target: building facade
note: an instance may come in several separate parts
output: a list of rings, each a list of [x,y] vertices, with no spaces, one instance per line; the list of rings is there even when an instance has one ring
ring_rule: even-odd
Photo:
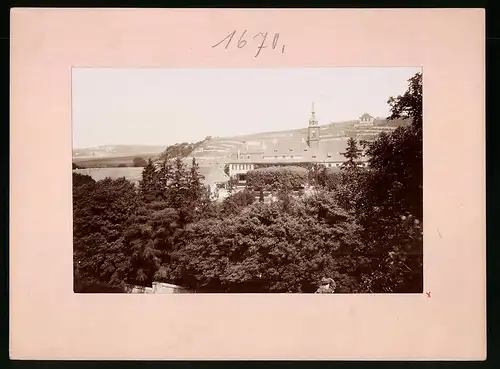
[[[235,154],[231,156],[227,162],[229,169],[229,176],[234,179],[240,182],[245,182],[248,171],[255,169],[260,166],[277,165],[283,165],[320,164],[326,167],[340,167],[342,163],[346,160],[342,154],[346,149],[348,137],[334,137],[322,138],[320,128],[315,115],[314,102],[313,104],[306,135],[295,135],[292,137],[285,137],[276,139],[270,144],[263,143],[259,146],[253,145],[251,150],[240,150]]]

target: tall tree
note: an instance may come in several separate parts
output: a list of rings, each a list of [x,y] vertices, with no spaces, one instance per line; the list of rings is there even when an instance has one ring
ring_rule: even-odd
[[[167,187],[170,185],[173,174],[173,170],[172,159],[164,157],[156,168],[157,175],[156,177],[157,179],[156,184],[157,190],[160,195],[159,197],[165,201],[167,200]]]
[[[179,211],[180,223],[184,225],[188,223],[192,219],[194,210],[193,197],[193,192],[191,188],[191,174],[184,163],[181,157],[178,157],[173,161],[172,172],[166,187],[166,195],[169,206]]]
[[[382,134],[375,140],[367,145],[367,154],[369,158],[370,170],[363,197],[358,210],[360,219],[366,228],[365,241],[380,257],[370,277],[365,281],[370,290],[382,292],[422,292],[423,284],[422,251],[423,175],[422,150],[422,75],[419,73],[409,79],[408,89],[403,95],[389,98],[388,103],[392,109],[389,119],[410,119],[410,125],[401,126],[389,134]]]
[[[158,174],[151,159],[149,159],[147,164],[144,168],[142,172],[142,178],[139,183],[139,193],[143,201],[150,202],[156,200],[159,194],[158,191]]]
[[[391,97],[387,100],[391,108],[391,114],[389,119],[410,119],[412,127],[418,130],[422,130],[423,116],[423,104],[422,73],[417,73],[408,80],[408,89],[404,94],[396,97]]]
[[[347,160],[342,164],[341,168],[357,169],[361,163],[360,158],[361,158],[362,150],[358,148],[358,144],[356,140],[352,137],[350,137],[347,142],[347,147],[345,152],[341,153]]]
[[[390,134],[382,134],[373,142],[368,145],[367,151],[370,167],[373,171],[370,186],[370,198],[388,212],[398,216],[402,215],[406,216],[411,215],[422,221],[423,179],[422,144],[422,74],[418,73],[410,79],[408,89],[404,95],[390,98],[388,102],[391,107],[391,115],[388,119],[409,119],[412,124],[399,127]]]
[[[190,191],[191,201],[195,204],[199,203],[206,191],[203,183],[204,177],[200,173],[199,165],[196,161],[194,157],[193,157],[189,173],[189,187]]]

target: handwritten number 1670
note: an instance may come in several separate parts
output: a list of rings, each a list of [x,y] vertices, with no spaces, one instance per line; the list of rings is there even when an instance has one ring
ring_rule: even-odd
[[[263,48],[268,48],[265,44],[266,38],[267,40],[268,33],[259,32],[252,38],[254,39],[260,36],[262,39],[261,43],[257,47],[257,51],[254,57],[258,56]],[[236,29],[219,42],[211,47],[214,48],[218,46],[227,40],[225,47],[226,50],[231,43],[236,33]],[[245,37],[247,30],[244,30],[237,42],[237,47],[242,48],[247,45],[247,41]],[[272,49],[276,49],[278,43],[279,37],[279,33],[275,33],[272,43]],[[284,54],[285,45],[282,45],[281,50]]]

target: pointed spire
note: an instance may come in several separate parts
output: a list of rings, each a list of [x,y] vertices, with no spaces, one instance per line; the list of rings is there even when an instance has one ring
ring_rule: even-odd
[[[311,115],[309,122],[309,125],[317,125],[317,121],[315,115],[315,109],[314,102],[312,102],[312,106]]]

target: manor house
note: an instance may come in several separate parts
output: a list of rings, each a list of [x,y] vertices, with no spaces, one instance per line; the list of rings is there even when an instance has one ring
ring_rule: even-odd
[[[253,148],[245,147],[245,150],[240,150],[231,156],[227,163],[229,167],[229,177],[245,183],[247,172],[254,169],[260,165],[274,165],[315,163],[323,165],[326,167],[339,167],[346,159],[341,153],[345,151],[348,137],[330,137],[322,139],[319,126],[316,117],[313,103],[307,131],[307,133],[287,136],[276,139],[270,143],[260,145]],[[367,125],[373,124],[373,120],[370,115],[365,114],[360,119],[360,124]]]

